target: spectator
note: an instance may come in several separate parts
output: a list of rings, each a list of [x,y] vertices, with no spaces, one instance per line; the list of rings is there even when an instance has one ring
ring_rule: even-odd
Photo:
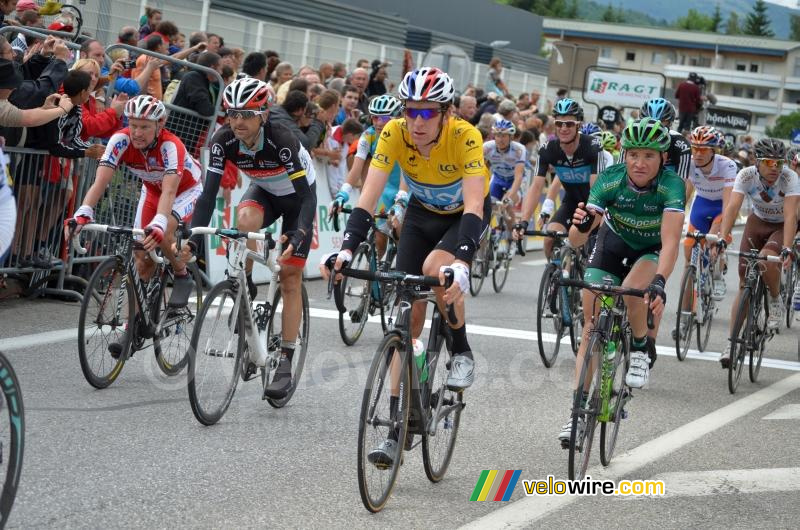
[[[43,165],[30,172],[30,180],[24,181],[29,189],[19,196],[18,209],[18,219],[37,230],[27,230],[23,247],[25,256],[32,256],[32,265],[42,268],[50,268],[53,258],[51,251],[56,250],[59,243],[54,241],[49,246],[47,240],[52,228],[61,222],[64,216],[64,210],[70,190],[63,180],[70,178],[71,170],[68,165],[62,165],[57,157],[71,159],[87,157],[98,159],[102,156],[105,147],[101,144],[88,144],[81,139],[82,125],[82,107],[90,97],[89,89],[92,81],[91,74],[78,70],[71,70],[67,75],[63,84],[63,89],[73,106],[66,115],[45,125],[29,129],[25,146],[30,148],[47,150],[53,157],[46,157]],[[22,234],[22,226],[18,226],[18,233]],[[41,192],[37,193],[41,182]],[[43,170],[44,181],[40,176]],[[38,250],[34,256],[34,248]]]
[[[211,52],[218,53],[219,49],[224,46],[224,41],[221,36],[211,33],[207,33],[207,51]]]
[[[203,42],[207,43],[208,39],[208,35],[202,31],[196,31],[190,34],[189,45],[191,47],[195,46]]]
[[[328,148],[331,153],[328,163],[329,165],[326,171],[329,189],[331,197],[335,196],[345,181],[348,172],[347,163],[347,158],[351,144],[358,141],[363,130],[363,127],[359,121],[355,119],[347,119],[342,125],[334,127],[326,140]]]
[[[524,111],[528,110],[531,106],[530,97],[528,93],[522,93],[517,99],[516,106],[519,111]]]
[[[362,67],[358,67],[351,74],[350,84],[358,90],[358,98],[357,107],[360,111],[362,115],[368,113],[368,99],[365,91],[367,87],[369,78],[367,70]]]
[[[335,126],[343,124],[345,120],[350,118],[357,119],[362,115],[361,111],[357,108],[358,100],[358,89],[351,85],[345,85],[342,90],[341,107],[334,121]]]
[[[318,104],[317,100],[325,90],[325,86],[320,83],[315,83],[308,86],[308,96],[311,101]],[[337,101],[337,106],[334,113],[338,112],[338,98]]]
[[[539,101],[541,97],[541,94],[537,91],[532,91],[531,94],[531,98],[530,102],[531,102],[530,110],[531,110],[535,113],[539,112]]]
[[[267,59],[264,53],[258,52],[252,52],[244,58],[241,74],[264,81],[266,80],[267,70]]]
[[[162,65],[162,61],[155,58],[148,57],[145,62],[145,66],[141,70],[136,78],[131,78],[133,62],[130,60],[130,56],[128,50],[122,49],[114,49],[110,51],[110,56],[113,62],[110,68],[105,66],[101,67],[101,77],[106,78],[106,83],[112,83],[116,92],[124,93],[131,97],[138,95],[141,91],[141,87],[146,85],[148,81],[156,70]]]
[[[168,49],[171,56],[185,49],[186,45],[186,39],[185,35],[180,31],[171,41]]]
[[[270,108],[268,118],[270,122],[282,124],[291,130],[306,149],[310,151],[319,145],[325,126],[320,120],[312,117],[309,125],[306,131],[301,130],[298,121],[305,116],[308,99],[305,93],[300,91],[290,91],[287,95],[286,99],[283,104],[275,105]]]
[[[168,48],[172,40],[178,36],[179,32],[178,28],[173,22],[169,21],[162,21],[158,23],[155,29],[150,35],[157,35],[161,37],[167,47]]]
[[[172,102],[173,105],[187,109],[206,117],[214,116],[218,97],[221,89],[218,84],[216,76],[193,70],[186,73],[182,79]],[[197,156],[205,134],[208,129],[208,120],[176,113],[171,113],[168,117],[166,127],[180,138],[193,156]],[[217,53],[207,52],[199,56],[197,64],[211,69],[221,73],[222,68],[221,59]]]
[[[17,6],[17,20],[21,26],[33,28],[41,27],[41,17],[36,10],[36,6],[30,0],[26,0],[28,4],[33,4],[33,7],[24,10],[20,10],[21,1]],[[41,39],[19,33],[11,44],[18,61],[21,62],[29,47]]]
[[[344,78],[335,77],[335,78],[330,79],[328,84],[328,88],[335,90],[341,94],[345,86],[346,86]]]
[[[356,64],[356,69],[360,68],[366,70],[370,63],[367,59],[359,59]]]
[[[264,52],[267,60],[267,72],[265,77],[265,81],[269,83],[272,78],[273,73],[278,65],[281,63],[278,53],[272,50],[268,50]]]
[[[457,111],[458,116],[467,121],[471,121],[477,112],[477,102],[475,97],[468,95],[462,95],[459,100]]]
[[[235,79],[234,70],[228,65],[223,64],[221,67],[220,74],[223,80],[224,85],[227,86]]]
[[[136,28],[132,26],[125,26],[122,27],[118,36],[118,43],[125,44],[131,46],[138,46],[138,32]]]
[[[220,56],[221,60],[223,66],[228,66],[232,71],[236,71],[236,65],[234,53],[232,49],[225,47],[220,47],[216,53]]]
[[[494,114],[497,110],[497,94],[494,92],[489,92],[487,95],[486,100],[481,104],[471,122],[474,125],[478,123],[481,118],[484,114]],[[491,128],[492,123],[489,123],[488,127]]]
[[[495,120],[505,119],[506,120],[513,121],[513,116],[517,111],[517,107],[513,100],[507,99],[503,99],[500,103],[497,108],[497,112],[494,114]]]
[[[487,76],[487,81],[485,89],[487,93],[494,93],[500,96],[508,96],[508,90],[502,78],[503,68],[503,64],[499,58],[495,57],[490,61]]]
[[[386,70],[390,63],[381,62],[379,59],[372,62],[372,70],[366,90],[366,96],[371,97],[381,95],[387,93],[387,89],[385,82],[387,76],[387,72]]]
[[[332,78],[338,78],[345,79],[347,74],[347,70],[345,64],[341,62],[335,62],[333,66]]]
[[[9,25],[19,25],[15,20],[5,20],[5,17],[13,13],[15,9],[17,4],[17,0],[0,0],[0,28]]]
[[[293,69],[291,64],[287,62],[281,62],[276,66],[274,70],[275,76],[275,81],[273,84],[273,88],[277,94],[280,87],[285,83],[289,82],[293,77]]]
[[[340,153],[338,147],[332,148],[330,144],[331,133],[332,131],[331,126],[339,107],[339,102],[340,96],[338,92],[331,90],[325,90],[323,86],[324,92],[320,94],[316,103],[318,109],[316,118],[324,124],[328,133],[319,146],[311,152],[317,159],[323,159],[331,166],[329,170],[338,168]]]
[[[284,101],[289,91],[294,90],[298,90],[304,92],[310,99],[309,92],[309,84],[305,78],[299,77],[292,80],[288,83],[283,84],[277,92],[276,95],[276,100],[279,104]]]
[[[87,39],[81,44],[80,53],[80,58],[94,59],[101,67],[105,66],[106,61],[105,50],[101,42],[95,39]]]
[[[328,82],[333,76],[334,71],[333,66],[329,63],[325,62],[319,65],[319,74],[320,82],[326,86],[327,86]]]
[[[73,105],[69,99],[58,94],[54,93],[47,97],[44,104],[41,108],[21,109],[15,106],[9,99],[23,84],[24,80],[19,65],[4,56],[0,59],[0,127],[7,128],[36,127],[47,123],[58,118],[71,111]]]
[[[91,76],[91,81],[88,89],[90,94],[82,109],[82,128],[81,139],[86,140],[93,138],[108,138],[123,127],[121,119],[125,104],[128,98],[127,93],[121,93],[116,95],[107,109],[98,112],[96,99],[93,94],[97,88],[100,77],[100,68],[93,59],[80,59],[73,65],[71,70],[86,72]]]
[[[688,79],[679,84],[675,92],[675,98],[678,99],[679,121],[678,130],[683,134],[693,128],[697,122],[697,115],[700,109],[701,103],[701,90],[697,83],[699,77],[693,72],[689,74]]]
[[[241,70],[242,66],[245,55],[245,51],[241,48],[237,47],[232,48],[233,54],[233,70],[237,75]]]
[[[141,24],[139,30],[139,40],[145,40],[155,29],[162,19],[163,14],[161,10],[149,7],[145,7],[144,23]]]
[[[163,96],[162,77],[160,68],[155,68],[143,86],[145,87],[143,93],[150,95],[160,100]],[[145,49],[152,52],[166,55],[167,51],[167,46],[163,39],[158,35],[150,35],[145,42]],[[131,73],[131,77],[138,78],[143,72],[148,62],[155,58],[142,53],[136,60],[135,67]]]

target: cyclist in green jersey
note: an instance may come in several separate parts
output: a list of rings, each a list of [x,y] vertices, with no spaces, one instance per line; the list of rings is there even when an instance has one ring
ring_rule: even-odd
[[[645,385],[656,357],[654,338],[648,337],[647,308],[651,309],[657,322],[663,313],[666,301],[665,284],[675,265],[679,251],[681,231],[684,223],[685,187],[682,179],[673,171],[664,167],[670,143],[669,131],[655,119],[645,118],[630,123],[622,132],[622,146],[626,153],[625,161],[602,172],[591,188],[587,204],[580,203],[575,211],[569,237],[571,244],[577,247],[585,243],[591,230],[600,226],[596,245],[590,257],[584,278],[588,282],[601,284],[606,282],[631,288],[646,289],[650,292],[645,299],[624,297],[633,334],[630,363],[625,382],[634,389]],[[592,293],[583,292],[583,303],[586,326],[576,362],[575,387],[588,343],[593,313],[597,316],[600,310]],[[572,416],[559,433],[559,439],[569,439],[572,425]],[[579,423],[579,430],[585,426]]]

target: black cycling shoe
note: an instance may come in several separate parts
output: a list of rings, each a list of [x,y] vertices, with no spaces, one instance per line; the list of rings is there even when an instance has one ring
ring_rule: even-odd
[[[175,276],[173,282],[173,288],[167,305],[172,308],[177,308],[186,306],[190,295],[194,287],[194,281],[190,274],[188,273],[182,276]]]
[[[108,350],[113,359],[119,359],[122,354],[123,350],[123,345],[118,342],[112,342],[108,344]]]
[[[281,358],[272,381],[264,391],[264,395],[266,398],[277,399],[281,399],[286,397],[291,389],[292,385],[291,362],[288,358]]]

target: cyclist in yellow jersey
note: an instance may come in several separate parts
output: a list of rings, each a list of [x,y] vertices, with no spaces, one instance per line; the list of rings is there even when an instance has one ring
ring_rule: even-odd
[[[424,67],[406,74],[399,88],[399,98],[404,101],[404,118],[391,120],[383,129],[356,207],[349,218],[341,250],[336,258],[334,270],[340,270],[367,235],[375,206],[384,188],[391,168],[396,163],[400,166],[409,189],[410,197],[398,248],[396,269],[411,274],[438,275],[443,283],[445,269],[453,270],[455,281],[449,289],[438,288],[436,294],[441,310],[445,303],[454,305],[457,322],[449,322],[452,333],[453,357],[446,385],[454,390],[467,388],[473,383],[474,359],[466,337],[463,295],[469,287],[469,265],[487,227],[491,206],[489,195],[489,174],[484,162],[482,137],[479,131],[467,122],[449,114],[454,92],[451,78],[439,69]],[[396,432],[391,432],[389,438],[369,454],[368,459],[375,465],[391,464],[400,452]],[[426,304],[423,300],[412,308],[412,332],[414,339],[420,336],[424,323]],[[399,381],[393,379],[391,404],[395,413],[399,402]]]

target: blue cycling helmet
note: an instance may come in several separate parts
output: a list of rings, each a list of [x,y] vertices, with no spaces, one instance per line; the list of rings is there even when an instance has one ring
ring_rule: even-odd
[[[580,127],[580,132],[585,135],[592,135],[601,132],[600,127],[594,123],[590,122],[586,122],[588,123],[583,124],[581,128]]]
[[[570,98],[564,98],[556,101],[552,113],[554,117],[567,116],[576,116],[578,121],[583,121],[583,109],[576,101]]]
[[[650,117],[658,120],[662,122],[672,122],[676,117],[676,113],[675,108],[671,102],[663,98],[654,98],[645,102],[640,109],[640,117]]]
[[[516,128],[512,122],[508,120],[504,119],[499,119],[493,124],[492,128],[492,132],[496,134],[508,134],[513,136],[516,132]]]

